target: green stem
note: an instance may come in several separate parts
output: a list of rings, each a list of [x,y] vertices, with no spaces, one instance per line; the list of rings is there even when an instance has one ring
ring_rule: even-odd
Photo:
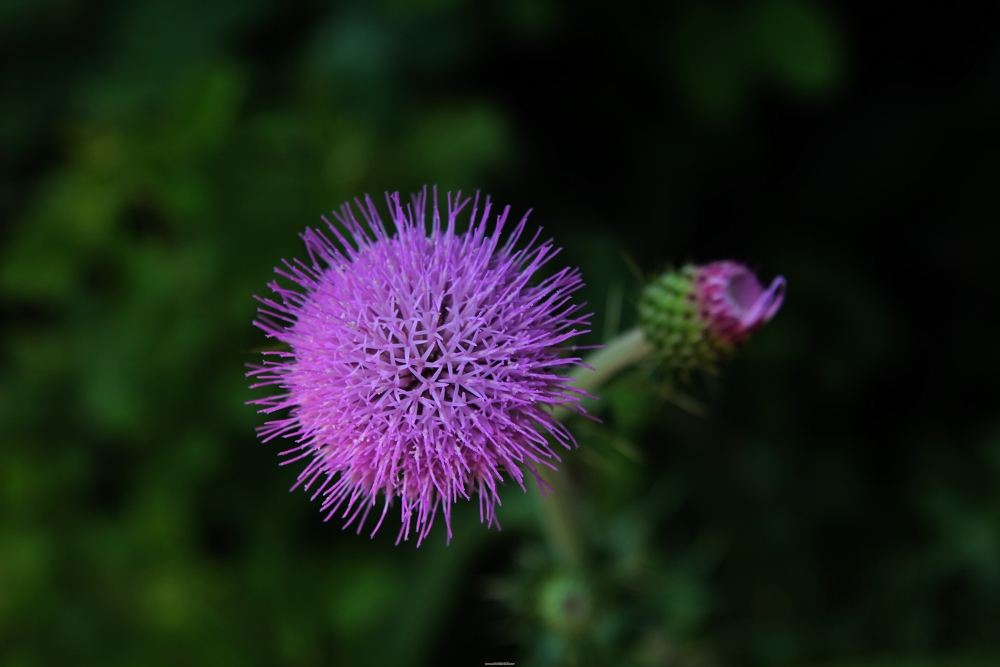
[[[582,568],[584,563],[584,551],[582,541],[573,511],[573,490],[565,471],[556,472],[546,468],[538,468],[542,478],[556,491],[544,497],[539,493],[536,497],[544,531],[558,566],[566,569],[577,570]],[[578,366],[568,375],[576,380],[572,386],[592,394],[614,377],[651,354],[652,349],[639,328],[633,328],[619,335],[602,348],[587,356],[583,361],[594,370]],[[553,415],[562,422],[573,413],[565,408],[556,408]]]

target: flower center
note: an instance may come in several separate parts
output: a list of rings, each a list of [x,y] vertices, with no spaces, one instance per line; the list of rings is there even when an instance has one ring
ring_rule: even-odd
[[[415,414],[420,416],[435,403],[436,394],[441,391],[441,398],[452,401],[455,390],[454,383],[449,383],[442,391],[434,388],[435,381],[441,379],[441,375],[446,373],[446,369],[441,369],[441,360],[445,355],[444,348],[450,344],[451,335],[445,327],[446,322],[452,318],[451,312],[453,301],[452,295],[447,292],[441,301],[441,305],[435,319],[429,327],[421,317],[402,326],[402,342],[393,336],[392,343],[397,346],[410,348],[410,358],[405,362],[397,356],[397,377],[399,390],[410,396]]]

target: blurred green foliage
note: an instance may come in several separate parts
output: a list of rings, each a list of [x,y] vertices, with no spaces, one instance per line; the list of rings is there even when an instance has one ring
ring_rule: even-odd
[[[840,82],[845,64],[845,46],[835,21],[823,5],[805,0],[762,0],[754,2],[728,4],[693,3],[677,22],[671,41],[674,50],[673,59],[678,81],[694,111],[709,121],[730,121],[744,112],[750,96],[760,84],[777,86],[805,99],[823,98],[833,93]]]
[[[729,665],[859,667],[979,666],[1000,661],[1000,447],[995,418],[993,331],[981,322],[995,259],[996,163],[982,157],[997,111],[989,72],[933,108],[923,98],[893,107],[859,63],[872,56],[851,38],[882,29],[875,16],[816,0],[608,5],[547,0],[343,2],[7,0],[0,5],[0,659],[3,665],[413,665],[515,660],[520,664]],[[488,188],[547,228],[586,275],[598,343],[631,323],[636,285],[629,262],[651,272],[667,261],[748,256],[790,279],[787,307],[721,378],[703,377],[689,387],[666,387],[642,369],[619,378],[590,409],[605,421],[572,423],[582,448],[564,457],[589,550],[590,584],[567,583],[544,549],[530,494],[504,489],[501,534],[481,527],[472,503],[456,509],[454,541],[447,548],[439,526],[424,547],[394,546],[391,525],[372,540],[325,523],[304,494],[287,494],[298,470],[277,467],[276,446],[258,443],[244,368],[267,342],[250,324],[274,265],[302,253],[297,233],[343,201],[365,192],[417,188]],[[579,618],[566,621],[553,605],[566,590],[587,598]],[[933,86],[935,57],[911,64]]]

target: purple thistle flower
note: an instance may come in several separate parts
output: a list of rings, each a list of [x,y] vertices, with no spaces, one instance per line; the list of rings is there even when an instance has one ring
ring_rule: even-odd
[[[578,270],[565,268],[532,286],[531,278],[560,251],[549,241],[538,243],[539,230],[523,250],[514,248],[525,229],[527,213],[503,244],[499,242],[510,207],[498,215],[492,234],[487,229],[492,204],[487,196],[480,216],[478,193],[473,201],[469,231],[456,233],[456,219],[472,198],[447,195],[447,220],[443,227],[435,191],[429,236],[426,229],[427,188],[404,207],[397,193],[386,197],[396,232],[390,237],[371,199],[354,200],[366,225],[357,220],[349,203],[333,214],[354,242],[324,218],[336,243],[319,231],[308,229],[302,234],[311,261],[287,263],[276,273],[295,282],[304,292],[269,283],[281,302],[258,298],[264,305],[254,324],[292,350],[264,352],[272,358],[247,374],[262,380],[252,387],[278,385],[285,393],[252,401],[266,414],[289,408],[288,417],[269,421],[257,430],[265,442],[279,436],[296,439],[285,463],[308,459],[296,483],[320,497],[327,521],[340,511],[346,527],[356,521],[359,534],[380,492],[385,500],[372,536],[379,529],[394,498],[400,498],[402,525],[396,541],[408,538],[414,519],[418,545],[428,534],[440,505],[451,541],[451,504],[478,492],[481,520],[496,526],[497,485],[504,471],[524,489],[522,465],[544,485],[535,466],[558,459],[545,434],[568,449],[576,444],[570,432],[551,415],[552,406],[561,405],[578,411],[581,395],[557,369],[582,362],[564,355],[562,345],[590,325],[569,296],[583,285]]]
[[[701,266],[686,265],[679,271],[667,271],[645,287],[638,304],[639,321],[645,336],[658,352],[666,365],[684,372],[697,368],[713,370],[718,361],[729,356],[777,313],[783,303],[786,281],[779,275],[765,291],[753,272],[743,264],[731,261],[719,261]]]

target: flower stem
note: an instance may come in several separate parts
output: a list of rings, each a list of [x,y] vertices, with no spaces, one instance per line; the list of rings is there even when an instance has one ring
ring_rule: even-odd
[[[618,335],[603,347],[593,352],[582,360],[594,370],[577,365],[568,375],[575,380],[573,387],[590,393],[595,392],[620,373],[651,354],[653,350],[640,328],[635,327]],[[565,420],[572,412],[559,406],[554,412],[554,416],[561,421]]]
[[[539,468],[539,473],[555,492],[544,497],[539,493],[536,498],[542,525],[558,568],[578,570],[584,566],[584,548],[573,510],[573,489],[565,471],[556,472],[546,468]],[[575,380],[574,387],[593,394],[618,374],[647,357],[653,351],[639,328],[633,328],[612,339],[607,345],[587,356],[583,361],[594,370],[577,365],[569,375]],[[562,422],[573,413],[562,407],[555,409],[554,416]]]

